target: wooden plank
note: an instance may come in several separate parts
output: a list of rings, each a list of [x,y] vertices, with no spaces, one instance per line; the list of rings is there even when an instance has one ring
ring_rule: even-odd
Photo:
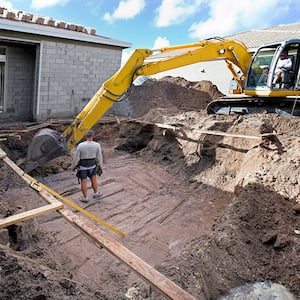
[[[25,129],[0,129],[0,136],[13,136],[20,133],[27,133],[33,130],[37,130],[48,126],[54,124],[52,121],[48,121],[46,122],[30,126]]]
[[[3,138],[11,136],[17,136],[23,133],[28,133],[31,131],[41,129],[47,127],[47,126],[55,124],[51,121],[49,121],[47,122],[30,126],[25,129],[0,129],[0,137]]]
[[[52,203],[44,206],[14,215],[1,219],[0,220],[0,228],[6,227],[16,223],[22,222],[30,219],[44,214],[53,211],[58,210],[63,208],[64,206],[62,203],[57,201],[57,203]]]
[[[88,219],[77,215],[65,207],[57,211],[66,219],[66,220],[83,234],[99,248],[102,249],[103,247],[109,252],[135,272],[139,276],[162,294],[168,299],[185,300],[197,300],[192,296],[151,266],[138,257],[119,242],[114,239]],[[30,177],[25,173],[9,159],[4,151],[0,147],[0,156],[4,157],[3,160],[25,181],[29,184],[31,183]],[[57,202],[56,198],[47,191],[43,189],[37,192],[49,203],[55,203]]]
[[[177,127],[169,125],[161,124],[156,124],[156,126],[162,128],[166,129],[170,129],[181,132],[187,131],[200,133],[203,134],[212,135],[223,136],[239,138],[257,139],[261,139],[262,137],[262,135],[256,136],[250,135],[246,135],[231,133],[224,132],[211,130],[205,130],[181,127]],[[271,135],[275,135],[273,134],[268,134]]]
[[[27,127],[27,131],[30,131],[40,129],[48,126],[54,123],[51,120],[43,123],[42,123],[34,125]]]
[[[29,131],[26,129],[0,129],[0,133],[26,133]]]
[[[273,136],[278,134],[275,133],[268,133],[262,134],[255,136],[251,135],[247,135],[231,133],[224,132],[220,131],[208,130],[204,130],[198,129],[188,128],[184,126],[177,126],[165,124],[158,123],[154,123],[142,121],[132,121],[130,122],[134,122],[144,124],[149,124],[164,129],[182,132],[186,131],[197,132],[202,134],[213,135],[225,136],[230,137],[241,138],[256,139],[260,139],[264,137]],[[186,137],[182,137],[183,140]]]

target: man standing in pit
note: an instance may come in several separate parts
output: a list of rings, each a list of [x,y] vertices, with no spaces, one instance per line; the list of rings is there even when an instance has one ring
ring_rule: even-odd
[[[94,192],[93,198],[100,198],[102,195],[102,193],[98,191],[98,187],[96,174],[96,170],[97,166],[101,168],[103,163],[102,152],[100,144],[94,141],[94,131],[89,129],[86,135],[86,141],[79,143],[75,152],[73,159],[71,168],[78,171],[76,175],[79,179],[81,183],[82,198],[79,200],[86,203],[89,201],[88,196],[87,177],[90,179],[92,188]]]

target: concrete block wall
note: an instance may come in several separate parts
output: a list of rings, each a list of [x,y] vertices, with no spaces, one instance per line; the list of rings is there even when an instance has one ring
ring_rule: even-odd
[[[6,49],[7,57],[6,66],[6,80],[7,88],[6,93],[7,113],[12,113],[18,116],[26,117],[32,115],[33,98],[34,70],[35,56],[35,48],[33,47],[7,46]]]
[[[85,43],[73,43],[61,41],[49,41],[41,41],[41,70],[39,88],[38,108],[36,117],[39,122],[51,118],[58,118],[75,117],[95,94],[104,82],[112,76],[120,67],[121,61],[122,49],[118,47],[114,47],[102,46]]]

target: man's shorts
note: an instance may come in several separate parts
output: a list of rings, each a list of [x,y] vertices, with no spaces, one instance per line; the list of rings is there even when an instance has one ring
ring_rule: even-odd
[[[81,179],[86,179],[87,177],[92,178],[95,174],[96,176],[96,167],[95,167],[91,169],[81,170],[77,170],[77,172],[76,176]]]

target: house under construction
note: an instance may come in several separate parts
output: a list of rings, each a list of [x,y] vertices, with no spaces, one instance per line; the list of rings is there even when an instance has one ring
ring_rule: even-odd
[[[89,28],[79,25],[62,22],[22,12],[12,12],[0,7],[0,119],[9,120],[42,121],[50,118],[71,117],[78,113],[95,93],[104,81],[113,75],[120,68],[122,50],[131,47],[130,43],[102,36],[97,35],[95,29]]]

